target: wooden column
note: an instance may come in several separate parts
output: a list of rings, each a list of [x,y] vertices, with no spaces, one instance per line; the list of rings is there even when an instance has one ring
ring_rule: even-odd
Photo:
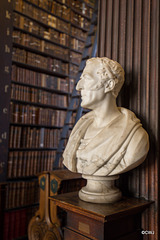
[[[120,186],[125,195],[131,195],[137,197],[144,197],[145,199],[154,200],[155,202],[150,209],[143,214],[143,228],[146,230],[154,231],[154,235],[145,235],[143,239],[151,239],[156,240],[160,239],[158,228],[158,218],[159,212],[158,207],[159,193],[159,188],[158,184],[159,180],[159,172],[158,168],[159,162],[159,127],[158,123],[159,109],[159,34],[159,24],[160,20],[159,11],[159,0],[100,0],[99,9],[99,25],[98,48],[98,56],[105,56],[113,59],[119,62],[124,67],[125,73],[125,84],[118,99],[118,105],[128,108],[135,112],[137,116],[141,119],[143,126],[149,134],[150,140],[150,150],[146,160],[141,166],[121,176]]]

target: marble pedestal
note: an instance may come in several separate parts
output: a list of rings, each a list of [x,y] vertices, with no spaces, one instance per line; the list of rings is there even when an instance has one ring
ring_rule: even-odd
[[[115,179],[116,181],[119,177],[118,175],[116,176],[109,176],[111,177],[88,175],[82,175],[83,178],[87,180],[87,185],[80,190],[79,193],[79,198],[84,201],[88,202],[97,203],[112,203],[117,201],[121,199],[122,195],[121,191],[116,187],[115,186]]]

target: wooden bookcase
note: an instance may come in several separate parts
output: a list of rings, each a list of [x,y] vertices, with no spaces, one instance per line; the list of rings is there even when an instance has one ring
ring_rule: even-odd
[[[0,49],[1,56],[0,67],[1,74],[0,105],[1,112],[0,119],[0,149],[1,153],[0,164],[0,182],[6,182],[6,191],[5,208],[3,226],[4,231],[2,240],[27,239],[27,230],[28,222],[38,208],[39,194],[38,181],[36,175],[43,171],[48,171],[53,169],[55,155],[69,100],[74,84],[75,77],[79,66],[93,11],[95,1],[91,0],[52,0],[9,0],[0,2],[1,12],[1,31],[2,39]],[[74,122],[74,116],[71,122]]]

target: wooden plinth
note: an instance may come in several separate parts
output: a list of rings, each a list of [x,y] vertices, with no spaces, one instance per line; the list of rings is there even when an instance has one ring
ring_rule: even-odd
[[[151,203],[151,201],[147,201],[143,199],[129,198],[124,198],[118,202],[113,204],[102,204],[88,203],[83,201],[79,199],[77,191],[73,193],[69,193],[58,195],[54,197],[50,198],[56,205],[63,209],[67,212],[66,221],[64,228],[64,240],[85,240],[89,239],[102,240],[110,240],[114,239],[121,240],[129,240],[142,239],[141,228],[141,214]]]

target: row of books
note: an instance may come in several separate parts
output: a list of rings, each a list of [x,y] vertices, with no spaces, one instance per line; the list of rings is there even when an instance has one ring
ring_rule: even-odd
[[[20,14],[15,13],[14,16],[13,21],[14,19],[14,26],[27,31],[31,33],[33,33],[38,36],[40,36],[53,42],[54,43],[58,43],[65,46],[69,46],[69,35],[60,32],[50,28],[45,28],[38,24],[24,17],[19,15]],[[87,36],[87,32],[84,31],[73,26],[71,28],[71,35],[76,38],[78,37],[79,38],[83,40],[85,40]],[[17,40],[15,35],[14,37],[15,41],[21,42],[25,42],[21,39]],[[40,45],[40,40],[39,40],[37,44],[36,45]],[[42,46],[41,49],[43,49],[44,48],[42,44],[41,45]],[[35,37],[34,40],[35,43],[37,40],[35,41]],[[24,44],[28,44],[27,42]],[[32,45],[29,46],[32,47]],[[37,46],[33,46],[35,47]],[[78,48],[77,50],[79,50]],[[42,43],[42,40],[41,41]]]
[[[85,43],[84,42],[79,40],[75,38],[71,38],[71,48],[73,48],[74,49],[82,52],[84,48]]]
[[[81,3],[85,3],[89,4],[93,9],[95,2],[95,0],[85,0],[81,1],[73,0],[75,1],[65,0],[58,0],[58,2],[61,2],[59,3],[64,4],[70,6],[70,5],[74,7],[74,3],[76,4],[77,2]],[[44,5],[42,4],[46,5],[49,5],[51,1],[49,0],[28,0],[28,2],[30,2],[39,6],[43,8],[46,8],[42,6]],[[73,5],[72,3],[73,1]]]
[[[45,39],[47,39],[53,42],[61,44],[65,46],[69,46],[69,35],[65,33],[62,31],[69,32],[68,25],[68,24],[65,25],[60,28],[57,29],[60,31],[56,31],[58,30],[46,27],[45,27],[38,23],[33,21],[26,17],[19,15],[21,14],[15,13],[14,12],[13,21],[13,25],[18,28],[19,28],[28,32],[44,38]]]
[[[28,225],[30,220],[34,215],[37,210],[38,210],[38,206],[33,206],[35,207],[26,208],[5,212],[4,221],[4,225],[3,229],[4,233],[3,240],[9,240],[18,239],[21,237],[27,236]]]
[[[42,8],[45,9],[53,14],[62,18],[69,21],[70,19],[70,8],[66,5],[61,4],[55,1],[41,0],[40,0],[38,4],[37,5]]]
[[[96,0],[84,0],[84,2],[85,2],[91,6],[94,7]]]
[[[46,108],[42,108],[28,105],[18,104],[11,102],[10,105],[10,122],[12,123],[29,124],[34,125],[38,125],[51,126],[49,127],[55,126],[60,127],[64,125],[64,121],[66,116],[66,111],[50,109]],[[73,125],[74,121],[74,118],[75,117],[71,118],[71,122]]]
[[[90,21],[89,21],[84,17],[83,17],[79,14],[73,11],[71,11],[71,15],[72,23],[79,27],[83,28],[87,30],[89,29]]]
[[[31,3],[35,4],[41,7],[43,3],[44,4],[44,2],[47,2],[48,1],[49,2],[49,0],[28,0],[28,2],[31,2]],[[58,2],[62,3],[63,4],[69,5],[69,0],[58,0]],[[46,4],[46,3],[45,4]]]
[[[25,2],[22,0],[16,0],[15,9],[16,10],[32,18],[49,26],[54,28],[61,29],[61,27],[62,25],[68,25],[68,26],[65,27],[65,31],[68,33],[69,27],[69,24],[61,19],[60,19],[56,16],[51,15],[53,14],[49,14],[41,9],[38,8],[29,3]],[[63,19],[68,20],[70,19],[70,9],[65,6],[63,7],[62,5],[62,8],[61,15]],[[64,28],[64,27],[62,27],[63,30]]]
[[[71,4],[72,8],[76,10],[82,14],[88,16],[90,18],[91,18],[93,13],[93,9],[89,7],[86,3],[78,0],[75,0],[71,1]]]
[[[71,6],[72,8],[76,10],[80,13],[90,17],[92,16],[93,9],[86,4],[85,1],[81,2],[83,1],[73,0],[75,1],[63,0],[60,2],[63,4],[59,4],[59,3],[55,1],[55,2],[48,0],[29,0],[29,2],[33,3],[46,10],[51,12],[56,15],[69,20],[69,18],[67,18],[64,16],[62,16],[67,14],[67,11],[64,9],[68,7],[66,6]],[[94,6],[94,1],[92,1],[92,6]],[[64,4],[66,5],[63,5]]]
[[[30,52],[22,49],[16,48],[14,46],[12,53],[12,60],[15,61],[26,64],[28,64],[35,67],[41,68],[54,72],[58,72],[64,74],[68,74],[68,63],[65,63],[59,60],[51,58],[52,57],[46,57],[33,53]]]
[[[47,53],[55,57],[59,57],[65,60],[68,60],[69,52],[69,50],[65,48],[58,46],[53,43],[53,44],[40,39],[36,37],[34,37],[28,34],[22,33],[24,32],[14,30],[13,33],[13,42],[21,45],[27,47],[37,50],[43,53]]]
[[[79,65],[81,61],[82,55],[82,54],[71,51],[70,53],[70,57],[71,61],[72,62]]]
[[[47,148],[56,148],[58,144],[60,137],[60,130],[58,129],[51,129],[41,128],[29,127],[11,126],[10,129],[10,136],[9,141],[10,139],[9,146],[11,148],[37,148],[35,149],[42,148],[40,149]]]
[[[39,199],[39,188],[38,181],[36,178],[35,180],[23,181],[11,182],[7,184],[6,190],[7,200],[5,204],[5,208],[8,209],[25,206],[30,205],[36,203],[38,203]]]
[[[79,66],[73,65],[75,64],[70,64],[69,72],[70,76],[72,79],[76,77],[78,72]]]
[[[34,5],[29,4],[30,1],[27,2],[29,3],[22,1],[24,0],[16,0],[15,7],[16,10],[23,12],[23,13],[28,15],[30,14],[36,19],[41,21],[41,17],[47,25],[48,24],[49,24],[48,18],[49,20],[52,15],[48,14],[47,12],[49,12],[64,19],[69,21],[70,19],[70,7],[75,10],[80,14],[85,15],[91,18],[93,11],[93,9],[83,2],[75,0],[71,2],[71,6],[64,5],[57,2],[56,1],[42,0],[35,3],[33,4],[35,4],[41,8],[46,10],[48,11],[46,12],[33,6]],[[38,16],[39,14],[39,18]]]
[[[55,1],[41,0],[37,1],[37,0],[34,2],[34,0],[29,0],[29,2],[31,2],[44,9],[53,13],[54,14],[55,14],[61,17],[62,13],[63,10],[62,10],[65,6],[67,9],[67,6],[65,5],[63,5]]]
[[[49,22],[45,19],[49,18],[53,15],[50,15],[53,14],[64,19],[65,20],[70,20],[70,8],[65,5],[59,3],[55,1],[49,1],[47,0],[39,1],[37,5],[37,3],[33,3],[35,4],[41,8],[43,8],[41,9],[40,9],[30,4],[29,5],[30,1],[27,2],[29,3],[22,1],[24,0],[16,0],[15,9],[24,13],[28,15],[30,14],[29,11],[31,11],[33,15],[34,18],[41,21],[40,17],[42,17],[42,20],[43,18],[46,24]],[[43,11],[44,8],[46,11],[47,9],[47,12]],[[47,13],[49,12],[52,14],[49,14]],[[39,15],[39,17],[36,16]]]
[[[70,81],[71,89],[69,90],[69,86],[68,79],[59,78],[57,77],[32,71],[33,70],[30,70],[18,67],[16,65],[12,65],[12,72],[11,79],[16,82],[23,83],[36,86],[42,87],[55,90],[59,90],[68,92],[68,91],[72,92],[73,87],[72,85],[74,84],[72,78]]]
[[[69,98],[65,95],[62,95],[53,93],[39,89],[34,88],[26,86],[23,86],[15,84],[12,83],[11,88],[11,99],[35,103],[39,103],[52,106],[67,107],[68,105],[67,98]]]
[[[69,79],[69,92],[71,93],[73,90],[75,85],[75,79],[74,78],[72,78],[72,75],[70,75],[70,79]],[[70,64],[70,69],[71,69],[71,66],[72,64]],[[70,72],[70,74],[73,72]],[[77,75],[77,73],[74,74]],[[74,77],[74,76],[73,76]]]
[[[71,26],[71,35],[76,38],[77,37],[83,40],[84,42],[87,37],[87,32],[84,31],[80,29],[73,26]]]
[[[56,43],[63,45],[67,47],[69,47],[69,35],[65,34],[67,33],[62,33],[53,29],[49,28],[48,30],[43,32],[43,36],[41,37],[45,37],[44,38]]]
[[[44,4],[44,2],[47,2],[48,1],[49,2],[50,0],[28,0],[28,2],[30,2],[37,5],[42,6]],[[62,3],[63,4],[69,5],[69,0],[58,0],[58,2]],[[46,4],[46,3],[45,4]]]
[[[30,176],[33,176],[43,171],[51,171],[53,168],[53,166],[55,158],[55,151],[11,151],[10,153],[9,151],[8,169],[8,173],[7,177],[10,178],[18,178]]]

